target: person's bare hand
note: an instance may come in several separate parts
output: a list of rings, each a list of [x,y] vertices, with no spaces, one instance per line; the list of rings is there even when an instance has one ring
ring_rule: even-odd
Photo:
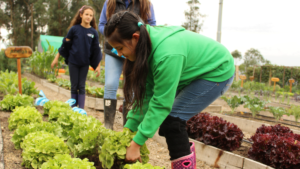
[[[58,64],[58,59],[55,58],[51,64],[51,68],[53,69],[55,65],[56,67]]]
[[[94,72],[97,73],[96,77],[99,77],[100,75],[100,66],[98,66]]]
[[[140,154],[140,147],[142,147],[133,141],[131,141],[130,145],[127,149],[125,161],[128,162],[134,163],[134,161],[135,163],[138,159],[141,164],[142,162],[142,160]]]

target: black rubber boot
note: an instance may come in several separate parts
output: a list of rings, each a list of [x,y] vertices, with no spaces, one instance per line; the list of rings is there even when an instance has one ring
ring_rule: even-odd
[[[105,126],[108,130],[109,129],[113,130],[113,126],[116,112],[116,108],[117,100],[113,99],[104,99],[104,118]]]
[[[126,101],[124,99],[123,104],[123,108],[122,112],[123,116],[123,125],[124,127],[127,121],[127,118],[128,110],[125,105],[126,105]]]
[[[169,152],[171,158],[170,160],[178,159],[178,158],[186,156],[190,154],[191,154],[189,141],[188,136],[186,129],[186,121],[182,120],[181,119],[177,117],[167,116],[167,117],[164,121],[160,127],[159,131],[159,135],[165,137],[168,146]]]

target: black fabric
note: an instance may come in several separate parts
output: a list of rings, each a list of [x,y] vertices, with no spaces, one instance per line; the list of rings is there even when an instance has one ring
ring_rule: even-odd
[[[75,37],[71,38],[71,32],[69,32],[67,36],[64,38],[61,46],[58,50],[61,56],[65,57],[65,63],[68,64],[71,58],[71,63],[74,64],[83,66],[87,65],[91,65],[95,70],[102,59],[102,54],[101,49],[99,45],[98,33],[93,31],[90,32],[93,32],[94,38],[87,37],[88,35],[86,34],[89,34],[89,36],[93,36],[89,33],[85,31],[82,36],[86,39],[92,39],[92,41],[87,43],[84,43],[86,44],[81,46],[85,46],[87,45],[91,47],[83,48],[79,48],[75,46],[73,46],[73,41],[74,39],[76,43],[79,41],[83,43],[84,42],[80,40],[84,39],[77,36],[79,35],[75,35],[73,36]],[[77,33],[81,31],[76,30],[72,30],[73,33],[77,31]],[[71,41],[66,41],[66,37],[72,40]],[[73,51],[76,51],[82,53],[80,54],[79,54]],[[76,46],[80,46],[82,45],[75,43],[78,45]],[[96,29],[92,29],[90,30],[94,30]],[[79,26],[74,25],[77,27]],[[87,28],[82,28],[85,29]]]
[[[140,4],[139,0],[135,0],[134,5],[133,7],[133,2],[131,1],[128,6],[128,7],[127,9],[125,3],[121,0],[116,0],[116,6],[115,10],[114,14],[115,13],[126,10],[131,11],[138,15],[140,15],[140,7],[139,9]],[[125,58],[120,57],[117,55],[111,52],[112,48],[113,49],[111,45],[106,41],[105,44],[104,53],[109,54],[109,55],[119,59],[123,59],[122,60]]]
[[[85,84],[89,68],[89,66],[78,66],[71,63],[69,63],[69,69],[71,85],[71,94],[85,94]]]
[[[168,116],[164,121],[160,127],[159,132],[159,136],[165,136],[169,151],[169,154],[171,158],[170,160],[178,159],[179,158],[190,154],[190,145],[187,132],[186,129],[186,121],[179,119],[181,118],[176,117]]]

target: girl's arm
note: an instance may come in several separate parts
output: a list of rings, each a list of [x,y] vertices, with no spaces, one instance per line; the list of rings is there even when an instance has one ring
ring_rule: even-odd
[[[152,3],[150,7],[151,15],[149,19],[148,17],[148,21],[149,25],[154,26],[156,26],[156,20],[154,10],[153,5]]]
[[[59,57],[60,57],[60,53],[58,52],[53,61],[51,65],[52,70],[54,67],[55,66],[57,66]]]
[[[99,19],[99,23],[98,27],[99,31],[103,36],[104,33],[104,29],[105,25],[107,22],[106,12],[107,8],[107,1],[104,2],[106,3],[104,3],[102,11]]]

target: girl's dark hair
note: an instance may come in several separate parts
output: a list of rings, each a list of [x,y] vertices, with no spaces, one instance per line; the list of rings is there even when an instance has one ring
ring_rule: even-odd
[[[151,13],[150,8],[151,4],[149,0],[138,0],[139,2],[140,16],[145,23],[149,23],[146,21],[151,17]],[[109,0],[107,3],[107,9],[106,14],[108,20],[115,12],[116,4],[116,0]],[[131,5],[133,6],[135,5],[135,1],[138,1],[136,0],[132,0],[133,4]]]
[[[135,48],[136,60],[132,62],[126,58],[125,63],[123,70],[123,73],[125,77],[125,82],[123,90],[126,102],[126,106],[127,108],[131,106],[134,111],[138,108],[143,108],[143,100],[145,96],[146,88],[146,81],[148,70],[148,58],[152,50],[150,37],[146,28],[145,25],[138,27],[138,22],[142,22],[138,15],[137,15],[132,12],[125,11],[121,11],[113,15],[108,21],[105,27],[104,32],[104,36],[110,41],[118,42],[126,46],[126,44],[124,44],[124,40],[131,40],[133,33],[138,32],[140,33],[139,39]]]
[[[76,25],[81,24],[82,20],[82,17],[81,19],[80,14],[83,14],[86,9],[89,9],[93,11],[93,18],[91,22],[90,23],[90,24],[93,28],[97,30],[97,26],[95,18],[95,14],[96,14],[94,9],[90,6],[86,6],[86,5],[84,6],[78,10],[71,22],[68,28],[69,30],[72,26]]]

